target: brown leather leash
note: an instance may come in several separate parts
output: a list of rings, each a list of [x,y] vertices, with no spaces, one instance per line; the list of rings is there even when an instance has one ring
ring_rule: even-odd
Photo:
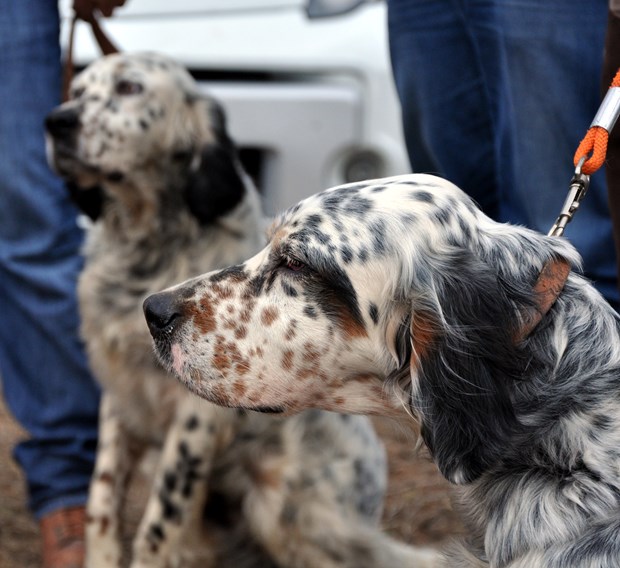
[[[90,28],[102,54],[107,55],[120,52],[116,46],[109,38],[99,23],[95,14],[92,12],[78,16],[77,11],[73,14],[70,26],[69,38],[63,72],[62,95],[62,102],[68,101],[69,95],[69,91],[71,83],[75,74],[74,57],[73,59],[74,47],[74,41],[76,22],[80,19],[90,24]]]

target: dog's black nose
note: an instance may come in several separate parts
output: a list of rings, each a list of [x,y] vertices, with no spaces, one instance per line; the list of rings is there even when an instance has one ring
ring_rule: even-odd
[[[61,138],[69,135],[75,131],[79,124],[79,116],[76,109],[57,109],[48,114],[45,120],[45,126],[47,131],[54,137]]]
[[[178,297],[175,293],[167,292],[162,292],[150,296],[144,301],[143,306],[144,313],[150,330],[152,335],[158,334],[165,330],[172,331],[182,318],[182,313],[178,299]]]

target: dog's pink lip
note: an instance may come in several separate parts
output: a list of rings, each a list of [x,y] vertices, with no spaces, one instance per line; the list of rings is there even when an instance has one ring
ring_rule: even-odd
[[[170,351],[172,359],[172,368],[177,375],[182,375],[185,364],[185,356],[179,344],[177,343],[173,343]]]

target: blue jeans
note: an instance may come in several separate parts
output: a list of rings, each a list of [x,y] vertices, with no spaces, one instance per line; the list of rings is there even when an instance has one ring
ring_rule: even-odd
[[[600,85],[608,0],[388,0],[389,37],[394,77],[401,102],[407,150],[414,171],[436,173],[451,180],[472,196],[487,214],[498,221],[522,224],[547,233],[562,207],[574,167],[571,158],[600,105]],[[604,175],[601,171],[592,177],[590,189],[573,221],[568,225],[565,235],[584,257],[584,272],[617,310],[620,306],[615,254]]]
[[[12,413],[31,435],[16,447],[15,456],[26,475],[31,509],[38,517],[57,508],[85,503],[96,450],[99,391],[89,372],[83,349],[78,337],[78,319],[75,289],[77,275],[81,267],[79,252],[83,236],[76,224],[76,210],[69,201],[64,185],[48,168],[45,157],[43,121],[46,113],[59,103],[61,80],[58,9],[56,0],[11,0],[3,2],[0,14],[0,370],[4,396]]]

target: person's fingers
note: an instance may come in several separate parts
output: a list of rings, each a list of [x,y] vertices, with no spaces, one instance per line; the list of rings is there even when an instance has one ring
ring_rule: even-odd
[[[99,9],[104,16],[107,17],[111,16],[115,9],[116,8],[124,5],[126,0],[99,0],[95,2],[98,4]]]
[[[77,17],[83,20],[87,20],[92,14],[94,7],[93,5],[96,0],[74,0],[73,5],[74,12],[76,13]]]
[[[99,10],[103,16],[107,17],[111,16],[116,8],[125,4],[126,0],[74,0],[73,5],[74,11],[80,19],[86,20],[90,18],[95,10]]]

